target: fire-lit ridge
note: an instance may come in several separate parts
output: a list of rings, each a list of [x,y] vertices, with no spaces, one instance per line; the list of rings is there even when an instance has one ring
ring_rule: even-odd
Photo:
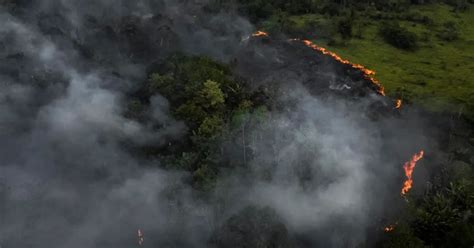
[[[405,172],[406,178],[407,178],[404,183],[401,192],[401,196],[405,196],[408,191],[412,188],[413,181],[412,176],[414,169],[418,161],[422,159],[424,155],[424,151],[422,150],[418,153],[413,155],[410,161],[406,162],[403,167]]]
[[[395,107],[396,109],[400,109],[402,105],[402,100],[401,99],[397,99],[395,103]]]
[[[333,58],[337,61],[341,63],[350,65],[354,68],[359,70],[363,72],[366,79],[370,80],[371,82],[377,86],[377,90],[380,95],[385,96],[385,93],[384,88],[380,83],[374,76],[375,76],[375,71],[365,68],[363,65],[351,63],[350,61],[342,58],[338,55],[335,53],[330,51],[323,47],[321,47],[308,40],[304,40],[294,39],[293,40],[301,41],[307,46],[313,49],[314,50],[318,51],[325,55],[331,56]]]

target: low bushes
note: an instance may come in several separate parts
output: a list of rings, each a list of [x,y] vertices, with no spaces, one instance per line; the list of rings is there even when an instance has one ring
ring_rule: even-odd
[[[388,43],[395,47],[402,49],[409,50],[415,50],[418,46],[418,39],[417,35],[400,26],[398,23],[383,23],[379,30],[380,34],[384,39]]]

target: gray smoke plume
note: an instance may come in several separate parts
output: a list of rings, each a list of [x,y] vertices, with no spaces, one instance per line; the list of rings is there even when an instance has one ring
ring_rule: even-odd
[[[247,142],[253,156],[249,162],[250,172],[231,175],[229,181],[219,186],[235,199],[235,194],[239,196],[238,205],[254,205],[273,208],[290,232],[298,237],[303,243],[296,242],[295,247],[355,247],[362,244],[369,246],[376,240],[375,234],[380,232],[389,215],[397,210],[402,202],[399,192],[402,180],[400,176],[401,165],[415,152],[422,148],[431,151],[436,150],[436,145],[430,143],[430,139],[423,131],[424,124],[410,113],[402,119],[388,118],[373,120],[364,111],[372,101],[366,100],[353,102],[336,99],[320,99],[310,94],[306,88],[296,82],[287,87],[292,90],[279,98],[285,106],[293,106],[279,113],[271,113],[263,123],[248,131]],[[233,156],[244,156],[242,151]],[[237,142],[244,142],[241,137]],[[418,177],[421,183],[424,178]]]
[[[372,104],[387,104],[369,88],[366,98],[348,99],[320,96],[316,88],[332,89],[328,86],[342,83],[347,87],[331,87],[337,91],[357,87],[363,80],[351,85],[349,81],[330,81],[339,73],[333,64],[323,63],[310,64],[328,77],[312,78],[313,69],[297,69],[292,61],[312,62],[279,51],[283,48],[261,48],[257,55],[270,64],[242,60],[238,66],[240,73],[258,74],[260,85],[269,84],[278,79],[283,86],[277,97],[281,109],[268,112],[261,124],[249,126],[243,138],[250,155],[243,159],[248,169],[224,170],[214,191],[204,197],[189,185],[187,173],[158,169],[162,162],[136,158],[126,147],[146,145],[163,145],[186,136],[186,124],[170,115],[168,100],[159,95],[151,96],[146,122],[125,118],[127,94],[133,92],[146,77],[146,66],[176,51],[194,55],[206,55],[225,62],[232,58],[249,57],[243,41],[254,29],[248,21],[234,13],[211,14],[201,11],[205,2],[185,1],[78,1],[68,0],[26,1],[2,1],[0,12],[0,135],[0,247],[137,247],[137,229],[145,232],[145,247],[205,247],[224,244],[222,230],[232,234],[232,229],[223,228],[252,206],[271,209],[280,234],[288,235],[288,240],[279,244],[283,247],[352,247],[365,241],[380,226],[380,219],[399,197],[398,192],[401,181],[401,164],[421,148],[435,150],[435,146],[423,131],[426,124],[419,120],[416,111],[406,112],[402,118],[389,115],[373,118],[369,115]],[[222,146],[229,148],[229,159],[242,160],[241,140],[235,138],[233,142],[222,141]]]

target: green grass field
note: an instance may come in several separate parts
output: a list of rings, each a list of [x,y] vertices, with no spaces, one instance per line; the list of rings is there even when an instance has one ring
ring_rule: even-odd
[[[407,51],[396,48],[386,43],[378,33],[379,21],[367,18],[363,18],[355,32],[359,33],[358,38],[353,38],[342,45],[329,45],[323,40],[315,40],[315,41],[355,63],[363,64],[368,68],[377,71],[377,77],[386,88],[386,93],[390,96],[403,98],[407,102],[415,102],[421,104],[431,110],[440,111],[461,111],[469,116],[474,118],[474,6],[465,12],[459,13],[452,12],[452,8],[446,5],[434,5],[418,6],[409,11],[418,15],[430,17],[434,22],[425,24],[408,21],[400,21],[402,25],[419,36],[419,48],[415,51]],[[443,32],[443,24],[449,21],[456,23],[459,31],[459,36],[457,40],[447,42],[437,36]],[[315,22],[322,22],[321,17],[311,16],[292,17],[297,26],[311,18]]]

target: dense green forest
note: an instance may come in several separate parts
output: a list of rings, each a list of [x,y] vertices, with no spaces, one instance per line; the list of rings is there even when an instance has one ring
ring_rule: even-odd
[[[206,57],[189,57],[181,55],[173,55],[163,64],[159,66],[159,70],[150,74],[149,80],[139,94],[140,98],[132,100],[129,108],[128,115],[134,118],[140,118],[140,112],[147,103],[140,100],[159,92],[170,101],[172,110],[176,117],[185,120],[191,134],[188,140],[180,141],[180,144],[168,147],[168,151],[145,149],[145,153],[151,156],[158,154],[164,158],[173,169],[182,169],[192,171],[194,184],[198,189],[211,189],[218,173],[218,168],[231,167],[242,165],[242,161],[222,161],[222,151],[218,146],[224,139],[233,137],[245,125],[249,125],[251,119],[250,115],[264,115],[266,107],[256,96],[263,92],[255,92],[251,95],[249,90],[245,88],[245,82],[234,75],[228,65],[221,64]]]

